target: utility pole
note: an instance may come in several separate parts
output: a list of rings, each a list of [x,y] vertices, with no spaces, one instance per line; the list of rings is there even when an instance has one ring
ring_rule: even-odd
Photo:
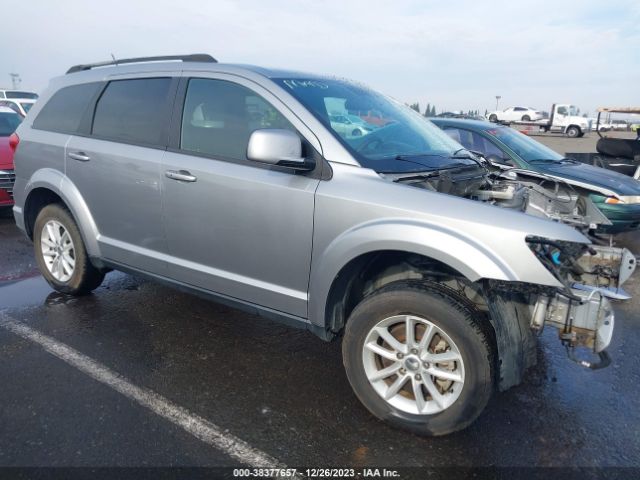
[[[498,109],[498,105],[499,101],[502,97],[499,95],[497,95],[495,96],[496,100],[496,112]]]
[[[14,90],[18,89],[21,82],[21,79],[19,74],[17,73],[12,73],[8,74],[10,75],[12,82],[12,87]]]

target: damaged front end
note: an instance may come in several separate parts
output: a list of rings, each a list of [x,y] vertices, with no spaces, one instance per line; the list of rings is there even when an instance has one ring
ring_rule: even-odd
[[[636,257],[627,249],[554,240],[529,235],[526,240],[532,252],[558,282],[559,287],[524,282],[485,280],[475,286],[467,285],[461,287],[460,279],[444,279],[438,280],[467,298],[478,311],[486,313],[492,325],[499,354],[499,386],[502,391],[520,383],[526,369],[536,363],[536,337],[546,324],[558,328],[560,341],[566,346],[569,358],[590,369],[602,368],[610,363],[606,350],[612,338],[615,317],[611,302],[631,298],[621,287],[636,269]],[[384,174],[393,181],[429,190],[470,199],[521,212],[571,226],[593,239],[590,234],[597,227],[612,224],[587,197],[576,192],[571,185],[544,175],[516,169],[491,173],[478,161],[473,165],[469,164],[424,172],[408,174]],[[594,361],[578,358],[577,351],[586,349],[598,358]]]
[[[628,249],[587,245],[556,241],[534,237],[528,237],[527,241],[532,251],[545,266],[563,286],[554,292],[546,292],[539,295],[533,307],[530,327],[539,333],[547,323],[559,329],[560,340],[566,347],[570,358],[584,366],[592,369],[603,368],[609,364],[609,358],[606,352],[612,338],[615,316],[610,300],[626,300],[631,297],[622,289],[622,285],[633,273],[636,267],[636,259]],[[578,359],[575,352],[576,347],[586,347],[599,356],[599,361],[595,362]]]
[[[527,237],[527,243],[538,259],[560,283],[562,287],[552,287],[528,283],[488,280],[482,284],[482,296],[485,300],[488,317],[494,329],[501,360],[499,364],[499,389],[505,390],[520,383],[525,371],[536,363],[536,338],[546,325],[555,327],[570,359],[587,368],[598,369],[606,367],[611,362],[606,350],[611,342],[615,320],[612,302],[631,298],[621,287],[636,269],[636,258],[626,249],[596,246],[579,243],[557,241],[536,237]]]

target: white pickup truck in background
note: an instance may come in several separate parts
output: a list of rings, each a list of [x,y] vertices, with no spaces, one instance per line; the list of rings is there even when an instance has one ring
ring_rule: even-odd
[[[582,117],[578,115],[579,109],[573,105],[567,104],[552,104],[551,113],[549,119],[542,119],[534,121],[522,121],[494,120],[492,115],[488,118],[492,121],[509,125],[538,126],[540,131],[564,134],[572,138],[581,137],[591,130],[592,120]]]

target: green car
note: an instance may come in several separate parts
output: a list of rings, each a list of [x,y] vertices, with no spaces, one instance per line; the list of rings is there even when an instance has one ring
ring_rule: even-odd
[[[430,120],[455,140],[469,150],[479,152],[497,168],[519,168],[534,171],[562,179],[589,197],[612,224],[600,228],[598,232],[613,234],[640,229],[640,181],[613,171],[581,163],[561,155],[528,136],[508,127],[482,121],[434,118]]]

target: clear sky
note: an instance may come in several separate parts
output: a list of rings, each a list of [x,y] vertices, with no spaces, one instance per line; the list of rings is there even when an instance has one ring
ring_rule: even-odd
[[[110,59],[111,52],[118,58],[181,53],[209,53],[223,62],[248,63],[330,74],[355,79],[409,104],[419,100],[422,110],[428,101],[442,110],[494,109],[496,95],[501,95],[500,107],[518,104],[548,110],[552,102],[570,102],[593,114],[597,106],[640,106],[640,0],[534,0],[526,1],[436,0],[346,0],[342,1],[218,0],[107,0],[32,0],[19,2],[19,12],[8,17],[0,29],[0,85],[11,86],[10,71],[21,74],[23,88],[42,90],[50,78],[63,73],[70,65]],[[11,9],[6,0],[0,0],[4,13]]]

